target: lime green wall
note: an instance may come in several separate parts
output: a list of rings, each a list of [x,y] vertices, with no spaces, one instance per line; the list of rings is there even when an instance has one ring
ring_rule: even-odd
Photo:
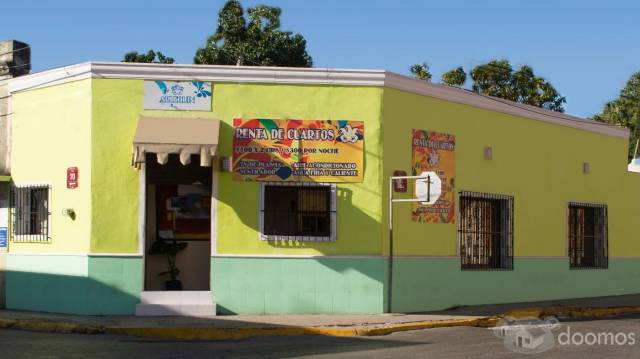
[[[92,197],[93,203],[92,252],[137,252],[138,171],[130,166],[132,142],[139,116],[216,118],[221,120],[219,156],[231,156],[232,120],[236,118],[351,119],[365,121],[365,182],[338,185],[338,226],[337,243],[268,242],[259,240],[257,232],[258,222],[259,183],[232,181],[230,173],[219,173],[218,178],[218,253],[271,254],[375,254],[381,251],[381,224],[382,203],[379,191],[382,181],[380,174],[381,165],[380,126],[380,105],[383,89],[361,87],[245,84],[224,84],[214,83],[212,112],[183,111],[143,111],[143,80],[93,79],[93,186]]]
[[[12,180],[16,184],[51,184],[50,220],[51,224],[51,243],[10,243],[10,252],[86,253],[89,247],[91,208],[91,122],[91,80],[84,80],[53,86],[20,92],[13,95],[12,138],[11,159]],[[66,189],[66,169],[73,166],[79,168],[79,186],[75,189]],[[71,208],[75,210],[76,216],[75,220],[62,215],[62,208]]]
[[[609,240],[610,256],[640,256],[640,243],[634,233],[635,220],[640,214],[639,202],[640,175],[626,171],[627,140],[481,109],[385,88],[383,111],[384,178],[397,169],[411,171],[411,128],[449,133],[456,136],[456,191],[464,190],[514,195],[514,256],[566,256],[566,206],[568,201],[577,200],[607,203],[609,210]],[[457,254],[456,224],[426,224],[411,222],[410,204],[399,204],[395,206],[394,223],[395,253],[399,255],[453,256]],[[483,150],[485,146],[493,147],[493,160],[483,160]],[[590,162],[590,173],[586,175],[582,173],[582,162]]]

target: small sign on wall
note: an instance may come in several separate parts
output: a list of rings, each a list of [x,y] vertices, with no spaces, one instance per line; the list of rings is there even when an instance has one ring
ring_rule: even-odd
[[[156,80],[154,81],[144,81],[144,109],[169,110],[182,110],[211,111],[212,95],[212,85],[210,82],[194,81],[185,81],[181,82]]]
[[[0,227],[0,248],[7,247],[7,227]]]
[[[67,168],[67,176],[66,180],[67,188],[70,189],[74,189],[78,187],[78,168],[76,167],[71,167]]]

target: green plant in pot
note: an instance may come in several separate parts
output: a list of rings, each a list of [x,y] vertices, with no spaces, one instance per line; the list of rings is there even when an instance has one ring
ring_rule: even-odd
[[[148,253],[150,255],[164,255],[167,260],[168,270],[157,274],[160,276],[169,275],[170,280],[165,282],[166,290],[182,290],[182,284],[178,277],[180,271],[176,266],[176,255],[187,247],[188,243],[184,242],[178,242],[175,240],[158,239],[150,246]]]

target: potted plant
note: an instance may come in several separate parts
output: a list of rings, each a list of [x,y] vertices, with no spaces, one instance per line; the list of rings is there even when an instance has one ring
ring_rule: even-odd
[[[167,240],[159,238],[150,246],[148,253],[150,255],[163,255],[167,258],[168,270],[157,274],[160,276],[169,275],[170,280],[165,282],[165,286],[166,290],[182,290],[182,284],[178,277],[180,271],[176,266],[176,255],[187,247],[188,243],[184,242],[177,242],[175,239],[171,240]]]

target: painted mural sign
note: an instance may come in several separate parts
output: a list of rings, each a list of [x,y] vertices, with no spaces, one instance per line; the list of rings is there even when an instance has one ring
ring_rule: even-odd
[[[453,135],[423,130],[417,130],[415,128],[412,132],[412,175],[418,175],[426,171],[435,171],[442,181],[441,197],[432,205],[425,205],[419,202],[412,202],[412,220],[417,222],[428,223],[455,223],[455,217],[455,136]]]
[[[144,81],[144,109],[171,110],[182,110],[211,111],[212,93],[212,86],[211,82],[193,81],[180,82],[156,80],[154,81]]]
[[[234,119],[233,156],[233,165],[234,179],[242,181],[295,181],[318,182],[362,182],[364,173],[364,123],[360,121],[336,120],[297,120],[275,119]]]

